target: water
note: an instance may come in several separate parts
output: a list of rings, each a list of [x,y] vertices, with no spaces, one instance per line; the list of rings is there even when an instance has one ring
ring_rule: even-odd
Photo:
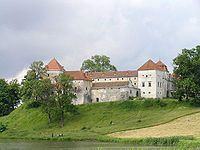
[[[93,142],[70,142],[62,141],[64,142],[50,141],[34,141],[16,140],[0,140],[0,150],[159,150],[161,149],[162,150],[166,149],[171,150],[175,148],[171,147],[137,147],[129,144],[111,143]]]

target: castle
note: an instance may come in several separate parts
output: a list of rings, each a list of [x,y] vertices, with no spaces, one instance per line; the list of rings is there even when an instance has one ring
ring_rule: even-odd
[[[163,62],[159,61],[156,63],[151,60],[149,60],[138,69],[137,70],[125,71],[98,72],[69,71],[66,71],[62,65],[54,58],[46,65],[47,73],[49,78],[54,82],[52,78],[62,73],[71,76],[73,79],[73,87],[77,98],[72,101],[75,105],[88,103],[103,102],[110,101],[125,100],[131,97],[158,98],[170,97],[174,90],[174,86],[172,82],[172,77],[168,70],[166,65]]]

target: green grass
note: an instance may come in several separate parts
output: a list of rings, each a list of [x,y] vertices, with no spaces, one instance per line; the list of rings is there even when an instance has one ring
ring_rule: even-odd
[[[78,140],[102,140],[102,141],[107,139],[111,141],[106,135],[110,133],[132,129],[143,128],[165,123],[173,120],[182,116],[188,115],[193,113],[200,112],[200,108],[193,107],[188,104],[184,103],[180,103],[175,100],[168,99],[160,101],[154,100],[144,100],[124,101],[101,103],[92,104],[80,105],[78,107],[79,114],[66,116],[64,128],[60,128],[57,122],[55,122],[49,125],[47,117],[41,110],[41,108],[37,108],[27,109],[26,103],[14,111],[9,115],[4,117],[0,117],[0,122],[7,124],[7,130],[0,134],[0,138],[8,138],[47,139],[51,139],[52,133],[55,135],[62,133],[64,134],[64,137],[58,139]],[[113,124],[109,124],[112,120]],[[53,139],[57,139],[54,135]]]

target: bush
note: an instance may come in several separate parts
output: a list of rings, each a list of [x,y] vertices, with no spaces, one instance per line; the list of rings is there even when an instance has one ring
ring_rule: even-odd
[[[4,132],[7,128],[7,125],[6,125],[1,122],[0,123],[0,133]]]
[[[41,103],[37,101],[30,101],[32,102],[28,103],[27,108],[29,109],[33,108],[37,108],[41,106]]]
[[[186,150],[196,150],[200,148],[200,142],[195,140],[181,140],[178,144],[177,149]]]

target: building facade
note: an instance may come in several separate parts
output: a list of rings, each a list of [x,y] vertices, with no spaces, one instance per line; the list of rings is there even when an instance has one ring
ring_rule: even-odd
[[[77,98],[72,101],[76,105],[80,104],[101,102],[122,100],[126,100],[130,97],[158,98],[170,97],[173,90],[173,85],[171,81],[172,79],[166,65],[160,61],[156,63],[151,60],[149,60],[138,69],[138,70],[102,72],[93,72],[71,71],[65,71],[64,67],[60,65],[55,58],[49,62],[46,66],[48,76],[54,83],[54,77],[62,73],[71,76],[73,79],[73,87]]]

